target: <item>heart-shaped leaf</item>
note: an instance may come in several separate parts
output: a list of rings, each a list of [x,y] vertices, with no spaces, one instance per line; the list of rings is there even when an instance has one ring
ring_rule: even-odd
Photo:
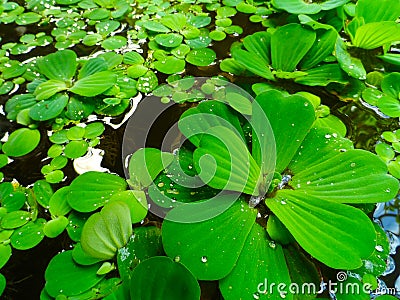
[[[198,172],[201,179],[210,186],[214,188],[242,192],[257,196],[260,192],[258,188],[260,177],[260,168],[255,161],[249,152],[245,141],[234,132],[228,128],[221,126],[215,126],[207,130],[201,139],[199,147],[195,150],[193,155],[195,167]]]
[[[64,81],[70,81],[75,74],[77,66],[77,57],[74,51],[70,50],[60,50],[46,56],[37,60],[37,65],[41,73],[50,79]]]
[[[316,39],[316,32],[304,28],[298,24],[289,24],[278,28],[272,35],[271,40],[271,59],[273,68],[278,71],[294,72],[298,64],[305,55],[312,47]]]
[[[168,256],[180,261],[194,274],[197,279],[204,280],[218,280],[228,275],[232,270],[240,254],[256,218],[257,211],[248,207],[248,204],[241,200],[237,200],[232,206],[215,217],[201,222],[193,223],[178,223],[170,220],[178,219],[182,216],[187,216],[188,220],[200,220],[204,217],[209,217],[210,213],[200,209],[196,209],[197,206],[192,207],[190,203],[179,206],[170,211],[167,215],[166,219],[163,223],[162,232],[163,245]],[[212,213],[219,209],[216,206],[221,205],[226,209],[222,204],[225,202],[229,204],[236,199],[237,195],[226,195],[214,201],[214,206],[208,206]]]
[[[83,250],[92,257],[105,260],[113,258],[116,254],[118,250],[127,244],[128,240],[132,233],[132,226],[129,206],[123,202],[115,201],[109,203],[103,207],[101,211],[90,216],[86,222],[82,230],[81,241],[81,245]]]
[[[276,90],[272,90],[258,95],[255,99],[263,110],[270,123],[271,126],[274,133],[276,146],[276,171],[281,172],[285,169],[300,146],[315,119],[315,115],[313,105],[305,98],[298,95],[294,95],[285,97],[282,93]]]

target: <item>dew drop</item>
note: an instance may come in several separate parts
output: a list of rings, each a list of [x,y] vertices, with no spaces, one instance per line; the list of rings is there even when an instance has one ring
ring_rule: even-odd
[[[378,245],[374,248],[379,252],[383,252],[384,249],[383,248],[381,245]]]
[[[176,262],[180,262],[181,257],[179,255],[175,257],[174,260]]]
[[[330,134],[326,134],[325,137],[325,138],[330,139],[332,136]]]
[[[260,297],[259,293],[254,293],[253,296],[254,299],[260,299]]]
[[[309,106],[309,104],[310,103],[306,102],[304,104],[305,107]]]
[[[202,262],[205,263],[208,261],[207,257],[206,256],[202,256],[201,259]]]
[[[355,167],[356,165],[357,164],[353,162],[349,165],[352,167]]]
[[[276,245],[274,241],[270,241],[269,243],[269,247],[273,249],[277,248],[276,247]]]

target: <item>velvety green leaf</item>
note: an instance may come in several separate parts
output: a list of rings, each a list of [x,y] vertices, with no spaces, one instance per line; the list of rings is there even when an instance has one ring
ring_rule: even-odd
[[[43,227],[46,221],[43,219],[38,219],[34,222],[32,221],[14,231],[10,238],[12,247],[19,250],[25,250],[30,249],[38,245],[44,238]]]
[[[154,67],[159,71],[165,74],[173,74],[182,72],[185,68],[185,60],[176,58],[172,56],[168,56],[168,57],[162,60],[158,60],[154,62]]]
[[[190,51],[186,57],[186,61],[196,66],[208,66],[212,64],[216,58],[216,54],[214,50],[207,48],[203,48],[205,49],[195,49]]]
[[[352,57],[347,51],[346,46],[343,40],[339,37],[338,36],[336,43],[336,56],[338,60],[340,66],[348,75],[353,77],[357,79],[363,80],[366,79],[366,72],[364,67],[360,59]]]
[[[384,93],[394,98],[395,99],[400,99],[400,73],[394,72],[392,72],[384,77],[381,83],[381,88]]]
[[[100,122],[94,122],[89,124],[85,127],[85,129],[84,138],[89,139],[93,139],[97,137],[102,135],[105,129],[105,126]]]
[[[86,253],[82,248],[81,243],[79,242],[74,245],[72,252],[72,254],[73,260],[80,265],[89,266],[87,265],[92,265],[101,261],[103,260],[101,259],[95,258]]]
[[[18,16],[15,21],[16,23],[16,24],[24,26],[31,24],[36,23],[40,21],[42,17],[41,15],[33,12],[27,12]]]
[[[400,65],[400,55],[398,54],[392,53],[388,53],[383,55],[378,55],[379,58],[388,63],[398,66]]]
[[[7,118],[12,120],[16,120],[17,115],[20,111],[31,107],[37,103],[36,98],[31,94],[20,94],[14,96],[7,101],[5,105],[5,110],[7,113]]]
[[[326,86],[331,83],[335,82],[343,84],[347,84],[349,81],[347,77],[341,69],[338,64],[325,64],[308,70],[306,75],[295,79],[295,82],[305,85],[312,86]]]
[[[297,14],[315,14],[323,10],[327,10],[338,7],[349,1],[347,0],[335,0],[321,1],[322,3],[317,2],[317,3],[310,2],[306,2],[301,0],[273,0],[272,3],[276,8],[285,10],[290,13]]]
[[[166,33],[170,31],[167,27],[160,23],[155,21],[146,21],[141,25],[148,30],[156,32],[161,32]]]
[[[118,270],[122,280],[127,283],[130,283],[131,275],[133,270],[138,264],[144,260],[154,256],[163,255],[164,253],[161,241],[161,230],[153,225],[149,227],[138,227],[134,229],[133,234],[128,243],[125,247],[119,249],[117,254],[117,258]]]
[[[394,22],[388,21],[384,21],[382,22],[375,22],[366,24],[358,28],[356,32],[355,36],[353,40],[353,44],[357,47],[365,49],[374,49],[384,45],[389,44],[400,41],[400,24]]]
[[[78,79],[80,79],[89,76],[98,72],[106,71],[108,70],[108,66],[104,59],[100,58],[96,57],[98,58],[93,58],[87,61],[80,70],[78,75]]]
[[[116,175],[92,171],[90,171],[78,176],[78,177],[73,180],[69,188],[68,199],[68,204],[74,209],[81,212],[90,212],[97,209],[106,203],[111,197],[115,193],[123,191],[126,189],[126,183],[124,179]]]
[[[197,281],[189,270],[183,265],[174,261],[167,257],[157,256],[148,259],[144,261],[135,268],[132,273],[132,277],[130,289],[131,299],[155,300],[197,299],[200,300],[200,287]],[[163,278],[162,282],[159,279],[161,274]],[[171,286],[175,286],[172,290]]]
[[[311,137],[306,138],[303,144],[303,148],[300,148],[297,154],[293,159],[293,163],[289,166],[295,175],[292,179],[293,187],[305,191],[310,195],[326,200],[342,203],[365,203],[386,202],[393,198],[397,193],[399,186],[398,181],[387,174],[387,165],[372,153],[362,150],[350,150],[343,152],[327,154],[329,150],[326,147],[340,147],[340,143],[335,143],[323,145],[319,148],[308,142],[312,140],[316,140]],[[299,169],[304,166],[303,157],[308,157],[310,163],[308,164],[306,169]],[[324,136],[327,139],[334,137],[335,133],[328,133]],[[299,162],[296,167],[296,161]]]
[[[269,284],[278,282],[284,284],[288,287],[291,283],[282,246],[269,240],[264,228],[257,224],[254,224],[246,240],[243,248],[232,272],[226,277],[219,281],[219,286],[224,299],[228,300],[245,299],[281,299],[281,294],[274,289],[274,293],[270,293],[269,288],[265,281],[267,280]],[[293,299],[293,295],[289,293],[284,299]],[[261,293],[265,290],[267,293]]]
[[[84,225],[84,224],[91,214],[87,213],[80,213],[76,211],[72,211],[68,216],[69,223],[67,227],[68,236],[75,242],[79,242],[80,240],[82,229]]]
[[[41,206],[45,208],[49,208],[49,202],[53,194],[53,192],[52,188],[50,184],[43,180],[39,180],[34,183],[33,189],[36,200]]]
[[[334,115],[329,115],[326,117],[321,117],[316,120],[314,124],[318,127],[326,127],[331,129],[335,132],[342,136],[346,136],[347,130],[346,125],[339,118]]]
[[[381,96],[383,97],[378,98],[378,100],[377,105],[382,112],[388,116],[393,117],[400,117],[400,102],[399,100],[386,95]]]
[[[76,81],[74,85],[69,90],[74,93],[82,96],[93,97],[100,94],[104,92],[111,87],[116,83],[117,76],[113,73],[109,71],[102,71],[88,76],[80,79],[81,80]]]
[[[201,222],[193,223],[178,223],[174,221],[170,221],[190,213],[187,220],[192,219],[204,220],[201,216],[203,214],[207,215],[207,212],[197,209],[196,203],[192,204],[186,204],[176,207],[167,214],[167,220],[164,220],[162,228],[162,237],[164,249],[168,255],[176,260],[181,262],[194,274],[197,279],[204,280],[217,280],[225,277],[231,272],[244,246],[256,218],[257,211],[248,207],[248,204],[243,201],[236,201],[232,206],[215,217]],[[228,203],[235,200],[236,195],[225,195],[214,201],[215,206],[221,205],[221,203],[227,201]],[[218,207],[209,206],[209,209],[216,211]],[[213,243],[208,242],[212,239]],[[196,217],[197,213],[200,217]]]
[[[4,268],[3,267],[8,261],[12,254],[12,250],[11,245],[2,243],[1,245],[0,243],[0,268]]]
[[[34,96],[35,94],[37,100],[44,100],[49,98],[55,94],[59,92],[67,89],[67,86],[65,82],[58,80],[49,80],[47,81],[42,83],[35,89]]]
[[[117,193],[112,196],[109,201],[110,203],[116,201],[123,202],[128,205],[130,211],[131,221],[133,223],[137,223],[141,221],[147,216],[148,206],[146,198],[146,194],[142,191],[137,191],[129,190]]]
[[[269,67],[263,58],[250,52],[239,49],[234,50],[232,54],[235,60],[236,61],[241,65],[253,73],[257,75],[270,80],[274,80],[274,77]]]
[[[156,43],[162,46],[170,48],[174,48],[178,46],[182,43],[183,39],[183,36],[179,34],[173,33],[168,33],[164,34],[160,34],[156,35],[155,39]]]
[[[39,130],[33,129],[24,128],[20,128],[11,133],[8,138],[7,142],[2,145],[2,151],[8,156],[14,157],[18,157],[23,156],[31,152],[36,148],[40,141],[41,136]]]
[[[4,275],[0,274],[0,296],[2,295],[5,289],[6,285],[6,277],[5,279]]]
[[[9,214],[9,212],[17,211],[22,208],[27,200],[27,198],[24,191],[15,191],[11,192],[2,199],[1,203],[1,207],[5,208]]]
[[[145,73],[145,74],[138,78],[137,83],[137,90],[141,92],[148,93],[150,92],[158,86],[158,79],[156,75],[153,71],[150,70]]]
[[[303,248],[314,257],[330,267],[338,269],[353,269],[362,266],[362,259],[368,258],[374,250],[376,234],[371,221],[363,212],[353,207],[329,201],[324,201],[299,190],[294,191],[288,190],[280,190],[274,198],[267,199],[267,205],[277,216],[291,233],[299,244]]]
[[[45,235],[50,238],[54,238],[60,235],[64,230],[67,226],[69,222],[67,218],[63,216],[61,216],[54,219],[53,219],[44,224],[43,231],[44,235]]]
[[[253,34],[248,36],[246,36],[243,40],[243,44],[246,49],[251,53],[255,55],[263,60],[265,65],[269,65],[270,63],[270,50],[271,34],[268,32],[257,32]]]
[[[326,57],[332,54],[336,41],[338,34],[334,29],[330,29],[325,31],[324,33],[320,35],[318,33],[316,40],[311,48],[306,54],[302,60],[300,64],[302,69],[309,69],[315,66],[319,63],[323,61]]]
[[[129,182],[135,189],[140,190],[150,185],[159,173],[171,163],[173,159],[173,154],[165,152],[161,152],[160,150],[153,148],[141,148],[134,153],[131,157],[129,164],[129,171],[130,177]]]
[[[67,196],[69,192],[69,187],[67,186],[68,187],[63,187],[57,190],[51,197],[49,201],[49,209],[50,213],[54,216],[63,216],[70,212],[72,208],[70,206],[67,201]]]
[[[69,98],[66,94],[56,94],[47,100],[43,100],[39,102],[32,107],[29,112],[29,116],[34,120],[39,121],[44,121],[52,119],[58,117],[67,105]]]
[[[396,21],[398,18],[398,11],[400,11],[400,3],[396,0],[382,0],[378,2],[369,0],[358,0],[356,7],[356,17],[362,17],[366,23],[378,22],[385,21]]]
[[[45,288],[49,295],[54,298],[61,294],[67,296],[74,296],[88,290],[94,286],[104,278],[104,275],[97,275],[96,273],[101,264],[99,263],[89,266],[83,266],[75,263],[72,257],[72,252],[71,250],[65,251],[58,254],[52,258],[47,267],[45,274],[46,283]]]
[[[284,94],[276,90],[272,90],[258,95],[255,99],[263,110],[269,121],[275,136],[276,150],[276,171],[281,172],[286,168],[307,134],[315,119],[315,113],[312,104],[305,98],[299,95],[285,96]]]
[[[242,192],[252,195],[258,195],[260,191],[258,187],[260,176],[260,169],[254,159],[249,152],[243,139],[238,136],[235,132],[228,128],[221,126],[216,126],[207,130],[201,139],[199,147],[195,150],[193,155],[194,159],[194,164],[199,174],[199,177],[208,185],[214,188]]]
[[[285,71],[290,72],[294,71],[301,60],[312,47],[316,38],[316,32],[304,28],[298,24],[288,24],[277,29],[271,36],[271,59],[273,68],[278,71]]]
[[[27,66],[15,60],[10,60],[12,61],[8,61],[7,64],[2,64],[0,68],[0,70],[2,73],[2,78],[7,79],[15,78],[24,74],[27,68]]]
[[[252,117],[250,122],[252,129],[252,155],[259,166],[260,166],[262,179],[262,183],[259,187],[260,193],[262,196],[267,191],[275,169],[276,159],[276,147],[274,134],[262,104],[260,106],[260,97],[257,100],[253,101],[252,108]]]
[[[211,128],[217,126],[222,126],[233,129],[239,136],[244,137],[244,135],[240,125],[238,117],[234,114],[231,111],[226,105],[220,102],[210,100],[212,101],[205,101],[200,103],[196,107],[186,110],[181,116],[178,125],[180,130],[195,146],[199,146],[202,135]]]
[[[389,243],[388,238],[385,231],[377,223],[373,223],[375,228],[377,237],[376,240],[376,245],[373,253],[367,259],[363,261],[363,266],[354,272],[361,275],[370,274],[377,277],[384,273],[387,268],[387,261],[389,254]]]
[[[86,141],[82,140],[77,140],[75,141],[71,141],[66,145],[64,149],[64,153],[67,158],[75,159],[81,157],[86,154],[88,148],[88,144]]]
[[[76,71],[77,65],[77,61],[76,63],[77,56],[74,51],[68,50],[60,50],[41,58],[37,60],[37,65],[41,73],[50,79],[63,81],[67,81],[71,80],[74,75]]]
[[[119,249],[127,244],[128,240],[132,233],[132,225],[129,206],[123,202],[115,201],[109,203],[103,207],[101,211],[90,216],[83,228],[81,238],[81,245],[83,250],[92,257],[105,260],[113,258]]]
[[[137,64],[143,64],[145,61],[141,54],[138,53],[134,51],[132,51],[124,54],[123,61],[126,64],[134,65]]]

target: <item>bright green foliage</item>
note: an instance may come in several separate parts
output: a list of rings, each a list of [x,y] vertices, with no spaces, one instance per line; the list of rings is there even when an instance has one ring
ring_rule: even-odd
[[[17,157],[25,155],[33,151],[38,145],[40,141],[40,132],[37,130],[32,130],[25,128],[21,128],[11,133],[6,143],[2,146],[2,150],[7,156]]]
[[[200,286],[189,270],[185,266],[166,257],[161,257],[155,256],[144,261],[136,267],[132,273],[131,287],[130,288],[131,299],[156,300],[193,299],[200,299]],[[165,279],[160,282],[159,278],[160,274]],[[157,289],[153,288],[157,285]],[[171,288],[172,285],[176,288]]]
[[[104,260],[110,259],[116,254],[117,250],[126,245],[132,232],[130,213],[128,205],[123,202],[115,201],[104,206],[101,211],[90,216],[83,227],[81,241],[82,249],[88,254],[93,257]]]

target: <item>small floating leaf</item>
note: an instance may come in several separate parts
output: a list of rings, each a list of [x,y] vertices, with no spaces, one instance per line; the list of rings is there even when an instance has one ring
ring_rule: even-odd
[[[33,130],[25,128],[20,128],[11,133],[9,137],[7,142],[2,145],[2,150],[6,155],[14,157],[18,157],[23,156],[31,152],[36,148],[40,141],[40,132],[35,129]]]

